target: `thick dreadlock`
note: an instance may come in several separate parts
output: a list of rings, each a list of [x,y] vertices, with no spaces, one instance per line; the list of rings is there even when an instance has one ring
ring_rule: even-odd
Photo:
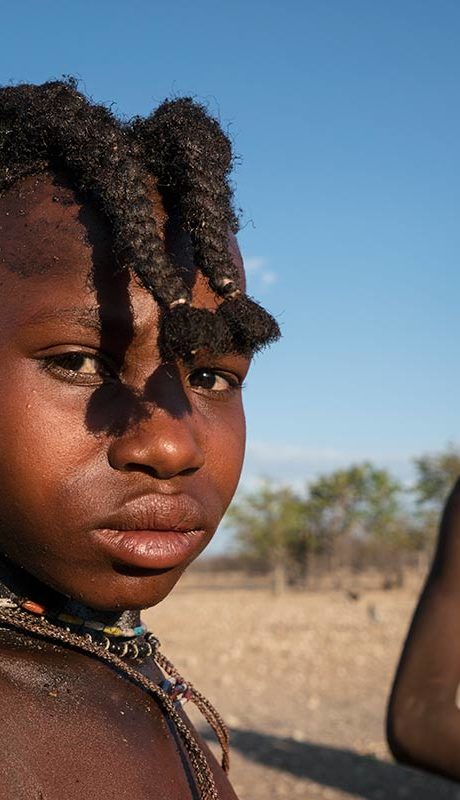
[[[115,259],[119,266],[130,268],[160,304],[163,313],[159,340],[163,359],[168,360],[187,357],[191,352],[204,347],[216,353],[233,352],[250,355],[280,337],[278,325],[268,313],[242,292],[239,277],[228,251],[228,232],[238,228],[228,177],[232,164],[231,144],[218,124],[201,105],[188,98],[165,102],[147,119],[136,118],[131,124],[120,123],[104,106],[92,104],[77,90],[75,80],[44,83],[41,87],[27,84],[0,89],[0,192],[9,188],[26,176],[46,171],[65,171],[76,189],[94,198],[111,226]],[[152,215],[147,186],[149,172],[154,174],[167,211],[178,211],[183,226],[190,233],[197,267],[203,272],[215,294],[222,298],[216,312],[191,307],[191,291],[167,256]]]

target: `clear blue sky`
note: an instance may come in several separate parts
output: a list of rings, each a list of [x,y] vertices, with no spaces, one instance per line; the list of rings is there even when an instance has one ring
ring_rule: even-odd
[[[282,3],[255,0],[181,0],[167,4],[148,0],[21,1],[1,4],[0,82],[39,81],[72,73],[96,100],[114,104],[120,114],[146,113],[168,94],[192,94],[207,103],[230,129],[241,160],[235,177],[246,224],[239,239],[249,267],[249,290],[278,316],[284,332],[283,342],[258,359],[246,389],[249,441],[246,486],[260,473],[299,483],[319,472],[366,457],[408,476],[410,457],[460,439],[460,369],[458,355],[460,335],[460,230],[458,220],[460,208],[460,4],[455,0],[286,0]]]

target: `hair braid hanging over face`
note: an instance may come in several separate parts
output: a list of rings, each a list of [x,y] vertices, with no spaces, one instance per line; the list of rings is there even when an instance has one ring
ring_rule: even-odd
[[[71,85],[59,81],[38,86],[25,85],[2,89],[0,93],[0,188],[7,187],[26,175],[48,169],[65,171],[77,189],[94,197],[106,216],[112,228],[114,253],[118,262],[134,269],[143,283],[160,302],[167,303],[180,296],[188,297],[188,292],[180,277],[167,258],[158,236],[145,184],[145,176],[139,163],[134,159],[132,141],[128,130],[123,128],[105,107],[91,104]]]
[[[134,130],[144,144],[147,161],[156,177],[167,208],[177,206],[184,228],[190,233],[197,267],[208,277],[212,290],[221,295],[232,293],[238,288],[239,277],[230,256],[228,246],[228,230],[238,231],[238,223],[232,208],[232,195],[228,180],[232,164],[232,154],[230,142],[214,119],[210,118],[204,108],[188,97],[173,101],[165,101],[148,119],[135,121]]]
[[[189,98],[167,101],[145,120],[137,119],[131,124],[120,123],[107,108],[92,103],[77,91],[75,81],[69,80],[33,85],[0,88],[0,192],[7,190],[26,176],[48,171],[65,173],[77,190],[94,198],[111,226],[116,265],[131,269],[147,290],[151,292],[163,310],[159,341],[164,360],[187,357],[193,351],[204,348],[216,353],[233,352],[250,355],[278,338],[280,334],[277,323],[265,310],[241,292],[240,279],[229,253],[228,233],[238,227],[232,204],[232,194],[228,179],[232,163],[231,145],[216,120],[210,118],[204,108]],[[155,177],[167,211],[177,212],[184,228],[190,234],[197,268],[206,276],[212,289],[222,300],[216,312],[190,307],[191,292],[168,256],[158,233],[147,188],[151,172]]]

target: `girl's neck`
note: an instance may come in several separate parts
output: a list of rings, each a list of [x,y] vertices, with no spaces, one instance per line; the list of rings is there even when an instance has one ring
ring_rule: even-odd
[[[122,628],[134,628],[140,624],[140,611],[124,610],[102,611],[87,606],[80,601],[62,594],[42,583],[28,573],[22,568],[15,565],[4,557],[0,557],[0,598],[18,599],[23,600],[27,599],[35,602],[51,612],[65,613],[90,620],[97,620],[105,625]]]

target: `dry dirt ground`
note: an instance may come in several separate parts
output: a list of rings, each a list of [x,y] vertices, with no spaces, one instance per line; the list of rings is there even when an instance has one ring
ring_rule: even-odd
[[[387,750],[384,734],[385,704],[394,669],[416,599],[417,588],[387,591],[364,591],[354,601],[343,590],[288,594],[276,599],[267,590],[205,587],[206,576],[189,576],[161,606],[145,615],[150,628],[160,636],[164,651],[219,709],[232,731],[231,779],[241,800],[276,800],[302,798],[306,800],[357,798],[368,800],[390,800],[407,797],[416,800],[460,800],[460,785],[394,764]],[[197,725],[200,719],[191,713]]]

